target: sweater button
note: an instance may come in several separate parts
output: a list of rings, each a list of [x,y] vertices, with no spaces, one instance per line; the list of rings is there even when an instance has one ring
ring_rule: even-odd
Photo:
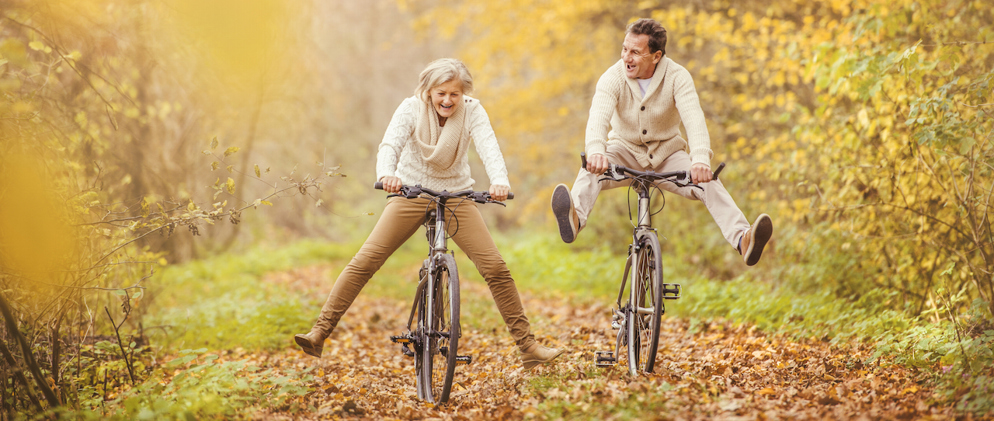
[[[645,110],[645,106],[642,106],[640,110],[643,111]]]
[[[647,130],[643,130],[642,133],[643,135],[647,134]]]
[[[649,154],[649,158],[652,159],[653,159],[653,154]]]

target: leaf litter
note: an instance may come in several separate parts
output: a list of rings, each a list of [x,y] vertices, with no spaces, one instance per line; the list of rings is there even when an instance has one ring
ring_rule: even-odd
[[[593,419],[713,419],[742,420],[791,419],[945,419],[957,417],[952,408],[935,395],[928,370],[893,365],[883,359],[871,359],[874,349],[862,343],[832,344],[828,338],[794,339],[781,334],[771,335],[752,326],[720,320],[693,323],[663,316],[655,373],[630,377],[623,358],[617,366],[602,369],[594,366],[594,351],[612,349],[616,333],[611,327],[608,306],[572,303],[568,298],[523,298],[538,342],[568,350],[554,362],[530,371],[523,369],[518,352],[504,326],[475,326],[464,323],[459,355],[472,355],[472,364],[458,366],[449,403],[438,407],[417,399],[414,387],[414,360],[401,354],[400,346],[389,341],[389,336],[401,333],[410,303],[397,299],[360,296],[326,344],[321,360],[306,355],[289,341],[286,349],[261,359],[252,357],[263,368],[312,369],[312,391],[284,410],[255,414],[259,419],[438,419],[442,420]],[[313,293],[324,287],[327,269],[310,268],[268,276],[268,280]],[[480,281],[463,281],[463,299],[491,300],[488,289]]]

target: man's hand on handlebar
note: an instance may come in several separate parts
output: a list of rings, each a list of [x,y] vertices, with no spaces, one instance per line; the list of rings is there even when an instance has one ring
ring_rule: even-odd
[[[383,190],[389,193],[395,194],[399,193],[403,183],[399,177],[391,176],[385,176],[381,179]]]
[[[701,163],[696,163],[692,165],[690,172],[693,183],[698,184],[710,182],[713,178],[713,174],[710,168],[707,164]]]
[[[602,154],[593,154],[587,157],[587,161],[586,170],[594,174],[602,174],[608,170],[610,166],[610,164],[606,156]]]
[[[491,185],[489,191],[492,200],[497,201],[504,201],[508,199],[508,194],[510,191],[509,186],[501,185]]]

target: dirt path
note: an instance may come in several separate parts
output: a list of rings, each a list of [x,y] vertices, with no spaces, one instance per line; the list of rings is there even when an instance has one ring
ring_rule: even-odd
[[[754,329],[717,322],[699,325],[691,333],[688,321],[664,318],[656,373],[632,379],[625,367],[598,368],[593,365],[594,351],[610,349],[615,333],[610,327],[607,306],[575,306],[563,299],[555,302],[526,300],[525,304],[540,342],[568,348],[569,352],[554,363],[528,372],[521,367],[519,356],[503,326],[487,326],[485,330],[465,325],[459,353],[473,355],[473,364],[458,367],[450,405],[438,408],[417,400],[414,389],[413,359],[403,356],[388,339],[403,327],[407,303],[383,299],[363,299],[362,295],[325,347],[323,358],[318,361],[289,346],[285,352],[271,357],[272,366],[316,367],[315,392],[303,398],[317,410],[309,414],[267,414],[265,418],[322,419],[334,418],[459,419],[819,419],[946,419],[952,416],[948,408],[930,406],[933,391],[914,381],[916,375],[900,367],[864,364],[873,351],[857,345],[838,347],[821,340],[792,341],[782,337],[772,337]],[[464,282],[463,293],[489,296],[485,286]]]

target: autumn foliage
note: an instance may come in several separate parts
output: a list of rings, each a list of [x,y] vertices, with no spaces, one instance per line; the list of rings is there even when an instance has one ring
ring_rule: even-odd
[[[778,231],[761,268],[747,271],[719,238],[699,204],[669,205],[659,221],[678,266],[667,266],[668,275],[728,280],[742,275],[766,288],[826,298],[898,316],[843,344],[824,338],[769,337],[717,319],[698,331],[675,319],[668,371],[645,382],[592,373],[574,364],[529,383],[520,373],[469,371],[465,397],[488,393],[506,401],[470,408],[492,418],[536,416],[536,408],[566,417],[590,404],[638,399],[618,391],[637,388],[716,414],[849,415],[864,409],[888,416],[946,416],[933,403],[980,415],[994,411],[987,386],[994,373],[994,238],[990,221],[994,206],[994,8],[982,0],[643,1],[573,0],[380,0],[368,2],[194,1],[0,0],[0,298],[4,307],[0,420],[22,410],[37,414],[61,405],[92,408],[117,398],[121,417],[152,404],[141,393],[195,400],[211,378],[237,391],[215,395],[233,408],[253,408],[253,399],[287,388],[266,410],[273,415],[312,404],[326,415],[445,416],[407,401],[396,375],[390,402],[356,403],[375,388],[337,385],[338,374],[373,383],[375,376],[328,367],[308,386],[294,380],[315,374],[291,363],[273,363],[247,350],[169,350],[172,366],[151,358],[146,320],[156,320],[155,296],[146,288],[166,266],[255,243],[315,236],[337,240],[360,236],[383,199],[369,189],[377,145],[395,105],[412,91],[419,69],[439,55],[465,60],[499,138],[517,197],[511,211],[492,215],[495,230],[523,228],[541,238],[548,223],[548,198],[554,184],[574,179],[595,81],[619,56],[625,25],[639,17],[654,17],[668,29],[667,55],[693,74],[718,162],[730,164],[723,177],[746,214],[771,213]],[[619,253],[610,246],[627,235],[624,192],[602,197],[589,242],[538,263],[518,255],[522,272],[567,279],[573,267],[547,268],[548,261],[574,265],[580,253]],[[273,369],[265,385],[248,387],[245,360]],[[582,324],[561,338],[586,352],[594,327]],[[306,309],[278,307],[285,328],[310,316]],[[554,400],[558,407],[509,404],[526,395]],[[233,417],[200,400],[191,415]],[[897,363],[901,374],[874,365],[878,358]],[[492,339],[480,334],[469,341],[484,350]],[[722,351],[702,351],[702,343],[720,343]],[[176,407],[162,406],[158,415],[184,413]],[[493,364],[513,364],[511,356],[499,354]],[[820,325],[851,330],[827,318]],[[242,213],[259,208],[267,210],[250,219]],[[761,315],[744,322],[767,326]],[[480,188],[487,178],[474,169]],[[585,311],[564,305],[555,311]]]

